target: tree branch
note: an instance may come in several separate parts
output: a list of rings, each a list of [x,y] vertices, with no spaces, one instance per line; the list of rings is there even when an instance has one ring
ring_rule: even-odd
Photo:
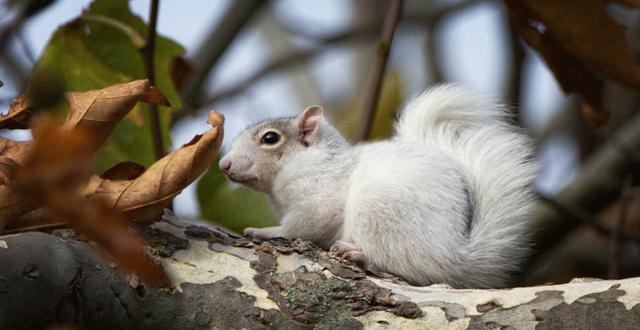
[[[621,241],[622,235],[625,234],[624,227],[632,198],[632,177],[628,174],[624,181],[622,196],[619,203],[619,215],[610,233],[609,248],[609,252],[608,279],[616,279],[620,278],[620,271]]]
[[[110,265],[90,244],[68,231],[60,231],[53,235],[32,232],[0,237],[0,283],[0,324],[9,329],[46,328],[60,324],[82,328],[134,328],[157,329],[193,328],[304,329],[326,328],[357,329],[361,328],[472,329],[499,328],[592,328],[594,324],[605,329],[637,329],[640,278],[611,281],[595,280],[577,280],[564,284],[502,289],[479,290],[475,289],[456,290],[442,284],[423,287],[411,286],[394,277],[376,277],[304,241],[279,239],[260,241],[239,237],[213,227],[196,226],[183,221],[166,219],[142,230],[149,236],[148,253],[163,266],[172,283],[171,288],[150,286]]]
[[[439,55],[437,51],[437,37],[439,24],[428,24],[425,37],[426,39],[426,47],[425,51],[426,55],[428,74],[429,78],[429,82],[432,86],[443,82],[444,78],[441,67],[442,68]]]
[[[298,65],[311,60],[322,54],[331,44],[354,40],[364,40],[372,37],[379,33],[380,25],[372,21],[352,28],[347,31],[333,35],[328,36],[315,34],[312,30],[306,30],[298,28],[294,28],[292,24],[284,25],[284,27],[289,33],[306,38],[314,40],[320,44],[312,49],[307,49],[292,53],[278,59],[266,65],[247,78],[233,86],[218,92],[214,92],[211,96],[203,97],[204,101],[200,102],[199,106],[213,104],[236,96],[243,92],[253,84],[263,78],[271,74],[287,68],[291,65]],[[432,23],[440,20],[449,15],[487,1],[479,0],[468,0],[454,5],[444,6],[426,14],[407,14],[406,20],[414,23],[431,25]],[[172,113],[172,121],[174,122],[194,113],[193,109],[187,110],[181,109]]]
[[[375,35],[373,31],[359,31],[357,34],[352,31],[347,32],[324,38],[319,46],[309,49],[302,50],[288,54],[269,63],[235,85],[220,91],[214,93],[201,103],[204,105],[213,104],[238,95],[243,92],[252,85],[267,76],[281,70],[290,68],[291,66],[300,65],[314,59],[320,55],[331,45],[342,42],[364,40],[372,37]],[[173,121],[179,120],[190,114],[187,112],[174,112]]]
[[[555,196],[554,200],[558,201],[565,205],[573,205],[591,214],[598,212],[620,196],[622,184],[625,176],[637,166],[636,159],[619,148],[622,142],[626,149],[631,148],[640,148],[640,115],[632,118],[612,136],[600,149],[593,153],[579,174],[572,183]],[[536,220],[537,225],[540,230],[537,242],[537,250],[541,251],[551,247],[562,241],[564,236],[582,222],[576,221],[571,221],[555,208],[548,205],[541,205],[538,209]]]
[[[495,0],[463,0],[451,4],[437,5],[430,7],[430,10],[422,12],[402,12],[402,19],[403,22],[427,26],[437,25],[451,15],[457,14],[482,3],[495,3]],[[309,39],[318,40],[326,40],[327,36],[317,33],[317,29],[307,29],[308,25],[303,22],[283,22],[283,26],[287,31],[293,35]],[[374,31],[379,34],[381,29],[380,22],[386,18],[382,16],[372,16],[365,19],[360,23],[350,29],[353,34],[370,33]]]
[[[159,6],[159,0],[152,0],[150,5],[149,18],[150,16],[146,42],[143,50],[146,75],[152,85],[155,85],[155,63],[154,58],[156,35],[157,18]],[[159,159],[163,157],[165,153],[162,136],[162,130],[157,105],[153,104],[149,104],[150,125],[153,145],[156,159]]]
[[[373,71],[366,91],[363,109],[362,118],[356,138],[361,141],[367,139],[372,125],[379,99],[389,54],[390,53],[396,28],[401,15],[403,4],[403,0],[394,0],[386,16],[381,37],[376,50],[376,55],[372,70]]]
[[[611,229],[605,225],[598,219],[589,213],[582,209],[559,201],[551,197],[546,196],[542,194],[538,194],[540,199],[541,200],[553,208],[562,215],[568,217],[570,221],[574,222],[577,224],[583,224],[591,227],[604,236],[616,236],[625,240],[632,241],[640,243],[640,234],[636,233],[627,233],[621,232],[615,233],[616,229]]]
[[[231,6],[225,15],[215,27],[211,31],[202,43],[200,47],[196,52],[191,61],[194,65],[196,69],[185,85],[181,93],[184,104],[182,111],[191,112],[196,111],[198,107],[202,104],[202,98],[204,86],[207,78],[210,72],[235,38],[250,19],[255,14],[259,8],[267,2],[266,0],[244,0],[240,1],[232,1]]]
[[[507,16],[508,26],[509,45],[511,56],[511,65],[509,74],[506,83],[506,100],[513,110],[515,122],[520,122],[520,104],[522,89],[522,74],[524,67],[525,52],[520,40],[520,36],[516,28]]]

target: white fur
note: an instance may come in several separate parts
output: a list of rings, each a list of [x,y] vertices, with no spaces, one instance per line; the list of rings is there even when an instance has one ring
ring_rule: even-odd
[[[448,85],[435,88],[417,97],[405,107],[396,125],[396,135],[392,140],[350,146],[326,120],[320,120],[316,142],[308,147],[293,145],[276,160],[269,161],[274,174],[265,184],[281,226],[267,229],[247,229],[247,233],[264,237],[279,236],[308,239],[326,248],[340,239],[361,248],[368,266],[399,275],[418,285],[445,282],[455,287],[501,287],[506,285],[528,250],[529,221],[532,209],[531,186],[536,168],[529,160],[532,148],[528,139],[508,123],[505,109],[459,87]],[[243,153],[248,148],[238,148],[229,154],[243,154],[243,161],[250,160],[254,169],[266,166],[268,157],[257,152]],[[291,120],[290,130],[300,122],[299,118]],[[239,140],[234,145],[243,145]]]
[[[457,287],[497,287],[507,285],[512,271],[516,271],[529,248],[530,221],[533,208],[533,196],[531,188],[537,167],[531,160],[532,145],[529,139],[508,122],[508,110],[482,97],[457,86],[446,85],[432,89],[417,97],[405,107],[396,125],[396,141],[404,141],[424,145],[430,150],[446,155],[460,171],[469,190],[472,213],[470,227],[467,240],[455,240],[451,232],[442,230],[439,235],[429,236],[432,240],[406,254],[421,258],[425,255],[452,255],[438,265],[425,265],[421,278],[432,277],[432,281],[443,281]],[[409,230],[425,233],[468,220],[452,214],[439,213],[423,222],[429,229],[417,226]],[[434,204],[456,203],[459,199],[452,198],[453,191],[437,194],[424,190],[418,193],[430,196]],[[424,168],[425,175],[438,175],[446,181],[455,182],[459,179],[449,172],[434,172]],[[419,245],[418,241],[410,241],[407,245]]]

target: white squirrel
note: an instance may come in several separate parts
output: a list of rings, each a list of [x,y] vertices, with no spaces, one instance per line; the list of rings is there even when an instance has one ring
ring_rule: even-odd
[[[280,226],[264,228],[246,228],[244,234],[263,239],[278,237],[306,239],[345,258],[374,269],[398,275],[416,285],[446,283],[457,288],[493,288],[506,286],[529,250],[530,219],[533,207],[532,183],[537,169],[531,158],[533,148],[529,139],[510,123],[506,109],[455,85],[444,85],[429,90],[412,100],[403,110],[395,126],[395,136],[390,140],[352,145],[324,118],[322,108],[312,105],[297,117],[268,120],[248,128],[235,139],[229,151],[218,164],[229,179],[269,195]]]

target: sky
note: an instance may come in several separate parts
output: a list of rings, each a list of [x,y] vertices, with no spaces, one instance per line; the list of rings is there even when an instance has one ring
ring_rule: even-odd
[[[267,116],[292,115],[302,110],[304,106],[341,93],[350,93],[361,84],[349,71],[356,59],[352,47],[340,46],[324,53],[312,62],[310,69],[294,71],[294,75],[274,74],[258,81],[242,96],[215,105],[227,117],[225,144],[251,123]],[[476,90],[500,98],[509,59],[505,54],[506,38],[504,34],[505,19],[496,4],[481,4],[452,17],[442,26],[440,40],[446,40],[439,51],[443,60],[443,71],[448,80],[462,83]],[[187,48],[187,57],[196,49],[209,29],[219,21],[231,0],[193,0],[187,1],[161,0],[158,21],[158,32],[176,40]],[[265,32],[247,28],[232,45],[222,58],[220,64],[212,73],[209,85],[211,90],[219,90],[234,84],[269,62],[279,50],[268,43]],[[535,54],[528,52],[524,88],[526,97],[521,102],[524,123],[534,132],[540,131],[565,99],[551,74]],[[280,19],[301,23],[319,33],[335,32],[348,26],[353,10],[349,1],[339,0],[307,1],[293,0],[275,1],[276,14]],[[404,90],[406,98],[421,92],[428,84],[424,56],[425,38],[421,28],[402,23],[393,46],[389,65],[403,75],[407,82]],[[556,191],[570,181],[575,171],[577,160],[571,140],[556,135],[553,142],[539,152],[545,166],[538,181],[538,188],[544,192]],[[59,0],[27,23],[24,33],[28,46],[37,55],[45,47],[49,37],[58,26],[78,16],[90,0]],[[180,146],[195,134],[207,130],[206,117],[202,115],[179,122],[170,132],[175,146]],[[178,215],[197,216],[194,184],[177,198],[175,210]],[[310,77],[317,83],[319,94],[301,95],[296,79]],[[131,9],[147,21],[150,0],[131,0]],[[9,86],[0,88],[0,98],[5,98],[17,92]]]

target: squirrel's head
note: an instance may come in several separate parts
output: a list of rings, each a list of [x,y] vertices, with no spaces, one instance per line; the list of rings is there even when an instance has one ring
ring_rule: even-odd
[[[242,184],[259,191],[268,192],[276,176],[289,157],[306,149],[311,148],[319,144],[326,133],[336,132],[324,119],[322,107],[317,106],[310,106],[303,113],[296,117],[284,118],[266,121],[255,125],[245,130],[233,141],[231,148],[218,164],[220,168],[230,180]]]

